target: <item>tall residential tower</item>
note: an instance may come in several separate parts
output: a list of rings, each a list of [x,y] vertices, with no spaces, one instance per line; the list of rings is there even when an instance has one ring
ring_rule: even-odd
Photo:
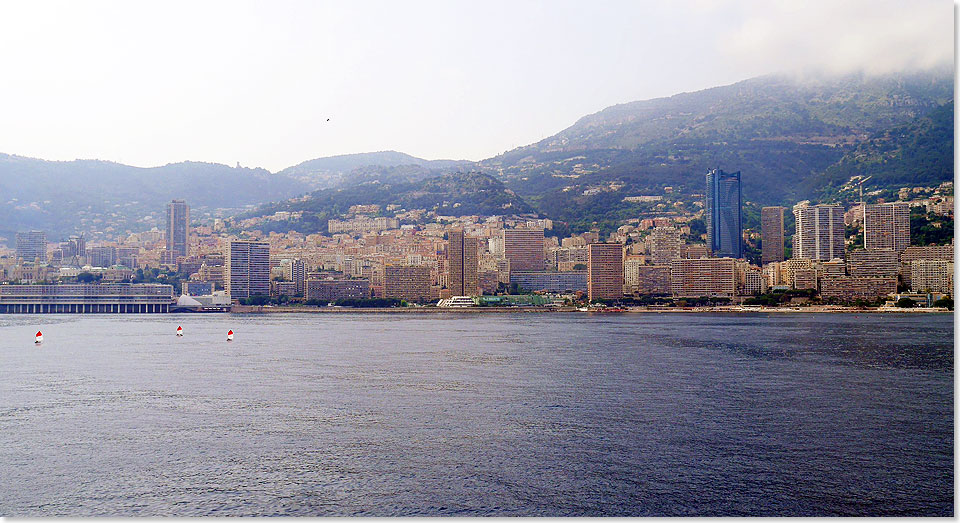
[[[176,263],[177,257],[184,256],[188,256],[189,244],[189,207],[184,200],[172,200],[166,207],[166,244],[165,259],[166,263]]]
[[[894,202],[896,203],[868,204],[864,206],[864,249],[888,249],[900,253],[910,246],[910,204],[905,202]]]
[[[803,201],[793,207],[793,213],[795,217],[796,228],[793,240],[793,247],[792,258],[826,261],[836,258],[845,259],[844,239],[845,235],[844,210],[840,204],[824,204],[813,206],[807,201]]]
[[[225,289],[232,299],[248,298],[257,295],[269,296],[270,286],[270,247],[268,242],[246,241],[237,241],[229,242],[229,248],[226,258],[226,267],[224,271]]]
[[[624,291],[623,246],[618,243],[597,243],[588,245],[588,298],[592,301],[598,299],[619,299],[623,297]]]
[[[674,227],[655,227],[651,233],[648,239],[652,265],[668,265],[681,257],[681,247],[682,243],[680,230]]]
[[[448,268],[449,272],[449,279],[448,284],[454,296],[474,296],[479,294],[478,267],[479,269],[478,239],[466,236],[463,230],[454,230],[449,232],[448,250],[447,251],[449,262]]]
[[[544,230],[540,228],[516,228],[503,230],[503,238],[504,256],[510,261],[510,271],[544,271],[545,264],[544,241]]]
[[[18,232],[16,235],[16,257],[28,262],[38,261],[44,264],[47,260],[47,244],[45,232],[41,231],[31,231],[27,232]]]
[[[761,211],[762,265],[773,262],[785,261],[784,234],[784,208],[775,206],[773,207],[763,207]]]
[[[707,187],[704,218],[706,223],[708,246],[715,257],[743,258],[742,242],[742,210],[741,175],[739,171],[734,173],[727,173],[719,169],[714,169],[707,173],[706,178]]]

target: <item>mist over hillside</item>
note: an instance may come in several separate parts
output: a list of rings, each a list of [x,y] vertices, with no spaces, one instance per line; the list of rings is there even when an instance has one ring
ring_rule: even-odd
[[[952,125],[953,70],[939,69],[911,74],[876,76],[854,75],[806,77],[773,75],[750,79],[735,84],[662,98],[616,105],[584,117],[558,134],[481,162],[482,167],[497,173],[506,184],[545,215],[585,227],[594,221],[621,217],[637,211],[639,206],[622,200],[627,195],[663,195],[665,186],[689,199],[703,192],[704,174],[713,167],[742,172],[744,198],[763,204],[790,204],[805,198],[829,197],[823,189],[840,184],[862,167],[876,175],[870,186],[883,187],[909,182],[903,173],[912,172],[925,183],[953,180]],[[863,160],[868,143],[874,159],[867,167]]]
[[[802,199],[838,199],[838,188],[856,174],[871,175],[870,188],[939,183],[953,178],[953,70],[944,68],[907,74],[798,77],[769,75],[711,89],[616,105],[586,116],[551,137],[479,162],[421,159],[396,150],[315,158],[276,172],[200,162],[182,162],[149,169],[96,160],[57,162],[0,154],[0,233],[9,237],[17,230],[42,229],[52,238],[80,231],[118,232],[147,229],[160,223],[165,203],[174,197],[189,200],[195,221],[220,208],[249,217],[285,209],[319,213],[327,217],[348,205],[379,202],[416,205],[450,214],[523,210],[566,223],[575,231],[656,211],[656,207],[624,199],[629,196],[670,194],[676,205],[690,205],[702,195],[705,171],[713,167],[742,172],[744,198],[756,205],[791,204]],[[446,189],[423,192],[432,179]],[[492,176],[498,183],[483,181],[478,175]],[[451,179],[464,183],[453,191]],[[308,193],[309,198],[289,201]]]

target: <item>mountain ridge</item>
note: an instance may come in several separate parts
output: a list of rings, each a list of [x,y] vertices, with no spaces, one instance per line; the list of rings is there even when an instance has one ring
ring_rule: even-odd
[[[524,201],[515,195],[493,176],[475,171],[451,172],[419,179],[397,178],[381,184],[378,180],[317,190],[303,197],[265,205],[237,216],[237,220],[273,215],[280,211],[298,214],[302,217],[277,221],[262,222],[255,227],[265,232],[282,232],[293,230],[304,233],[326,232],[329,219],[341,217],[354,204],[373,204],[381,206],[381,215],[389,216],[415,209],[425,209],[440,215],[450,215],[531,214],[534,210]],[[400,209],[386,210],[389,205],[397,205]]]
[[[310,187],[287,177],[275,175],[264,169],[252,169],[205,162],[179,162],[156,167],[138,167],[102,160],[52,161],[0,153],[0,192],[5,198],[0,203],[0,232],[10,240],[16,231],[30,229],[46,230],[50,238],[95,230],[111,233],[148,229],[162,223],[161,215],[167,202],[175,198],[186,198],[195,210],[194,216],[220,208],[241,208],[308,192]]]
[[[332,187],[346,180],[348,174],[357,169],[374,166],[387,167],[394,167],[402,165],[416,165],[430,169],[445,169],[470,165],[475,162],[460,160],[428,160],[416,157],[405,153],[392,150],[363,153],[354,153],[315,158],[281,170],[276,173],[286,175],[312,185],[316,189]]]
[[[694,92],[615,105],[578,119],[573,125],[535,143],[508,151],[479,163],[481,167],[496,173],[509,187],[550,218],[575,223],[574,229],[588,228],[599,222],[610,223],[651,210],[640,204],[623,202],[624,195],[665,195],[665,188],[692,204],[703,191],[703,174],[713,166],[742,172],[745,198],[765,205],[784,204],[824,196],[808,179],[817,178],[867,140],[877,140],[878,133],[917,121],[953,100],[952,68],[902,75],[869,76],[863,75],[824,76],[808,80],[786,75],[768,75]],[[926,150],[952,149],[952,121],[939,120],[940,126],[949,128],[934,134],[940,142]],[[952,161],[937,172],[937,180],[952,179]],[[902,149],[909,137],[887,136],[893,149]],[[874,185],[898,183],[883,174],[870,182]]]
[[[269,210],[296,196],[339,187],[361,197],[361,186],[405,187],[451,173],[476,172],[493,176],[530,211],[567,223],[578,230],[658,211],[652,206],[624,201],[624,196],[672,194],[671,201],[689,206],[703,190],[703,174],[712,166],[743,172],[744,199],[760,204],[789,204],[803,199],[836,197],[830,192],[863,169],[873,174],[870,186],[887,188],[917,179],[929,184],[953,178],[953,67],[910,74],[825,76],[805,79],[784,75],[766,75],[723,86],[613,105],[585,116],[552,136],[477,162],[458,160],[427,160],[393,150],[314,158],[272,173],[264,169],[189,161],[144,168],[103,160],[50,161],[0,153],[0,191],[7,199],[0,203],[0,234],[31,228],[45,228],[55,235],[93,228],[110,232],[148,228],[158,224],[158,217],[169,198],[186,198],[201,217],[217,208],[236,209],[253,205]]]

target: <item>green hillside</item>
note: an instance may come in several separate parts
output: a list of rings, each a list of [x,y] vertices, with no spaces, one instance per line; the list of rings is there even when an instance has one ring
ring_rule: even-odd
[[[900,187],[922,185],[931,186],[953,179],[954,141],[954,105],[951,101],[921,116],[901,125],[873,133],[869,139],[859,144],[819,175],[808,178],[804,183],[805,193],[818,194],[823,199],[831,199],[841,185],[855,175],[872,176],[867,183],[871,188],[895,189]]]
[[[382,151],[378,152],[341,155],[312,159],[282,170],[278,174],[291,177],[309,185],[315,189],[334,187],[342,183],[349,183],[352,174],[358,170],[403,166],[415,166],[430,170],[447,169],[471,165],[472,162],[449,160],[427,160],[396,151]]]
[[[558,231],[580,231],[597,226],[608,231],[628,219],[696,210],[704,189],[704,174],[713,167],[742,172],[744,198],[751,210],[763,205],[791,205],[800,200],[850,200],[852,191],[838,192],[855,175],[871,176],[867,191],[915,185],[934,185],[953,178],[953,68],[899,75],[819,77],[766,76],[701,91],[613,106],[585,117],[554,136],[477,163],[446,160],[427,161],[395,150],[312,159],[277,173],[208,163],[186,162],[146,169],[95,160],[54,162],[0,154],[0,236],[10,239],[17,230],[42,229],[52,238],[72,233],[97,231],[110,235],[159,226],[165,203],[174,198],[188,199],[195,219],[262,206],[243,215],[258,216],[281,210],[308,210],[307,223],[294,224],[300,230],[325,230],[325,219],[359,203],[395,203],[408,209],[423,208],[442,214],[496,214],[533,212],[558,221]],[[662,196],[663,201],[636,203],[624,199],[637,196]],[[287,201],[314,190],[306,200]],[[284,223],[269,222],[277,231]]]
[[[175,198],[187,199],[193,210],[192,216],[196,217],[219,208],[238,208],[291,197],[309,191],[308,185],[283,175],[273,174],[263,169],[254,169],[199,162],[184,162],[152,168],[141,168],[97,160],[80,160],[65,162],[48,161],[0,153],[0,234],[10,239],[17,230],[43,229],[51,240],[77,232],[103,231],[114,234],[125,231],[138,231],[161,225],[166,203]]]
[[[501,182],[490,176],[475,172],[454,172],[414,181],[387,177],[387,181],[375,179],[331,189],[322,189],[309,194],[305,197],[263,206],[256,210],[239,215],[238,219],[270,215],[278,211],[303,212],[303,217],[297,220],[265,222],[260,228],[266,232],[295,230],[306,233],[327,232],[327,220],[346,214],[350,206],[357,204],[377,204],[385,208],[381,215],[392,216],[404,210],[423,209],[450,216],[531,213],[533,209],[510,191]],[[395,212],[386,212],[385,207],[392,204],[400,205],[400,209]]]
[[[875,188],[916,183],[931,184],[953,179],[952,69],[906,75],[799,78],[770,75],[703,91],[614,106],[586,117],[552,137],[481,162],[481,166],[498,175],[512,189],[548,217],[569,222],[573,229],[582,229],[596,222],[610,224],[646,212],[664,212],[661,207],[623,202],[625,196],[665,195],[670,206],[677,200],[688,206],[703,193],[704,175],[712,167],[742,171],[744,198],[761,205],[792,204],[801,199],[829,197],[830,191],[862,170],[878,175],[868,183]]]

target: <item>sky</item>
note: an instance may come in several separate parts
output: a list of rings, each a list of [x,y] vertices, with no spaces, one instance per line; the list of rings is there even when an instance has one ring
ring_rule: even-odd
[[[954,5],[951,0],[736,1],[714,0],[639,1],[305,1],[19,2],[0,0],[0,152],[53,160],[99,159],[146,167],[188,160],[279,170],[316,157],[396,149],[422,158],[480,160],[543,139],[610,105],[704,89],[770,73],[802,71],[881,74],[954,63]]]

